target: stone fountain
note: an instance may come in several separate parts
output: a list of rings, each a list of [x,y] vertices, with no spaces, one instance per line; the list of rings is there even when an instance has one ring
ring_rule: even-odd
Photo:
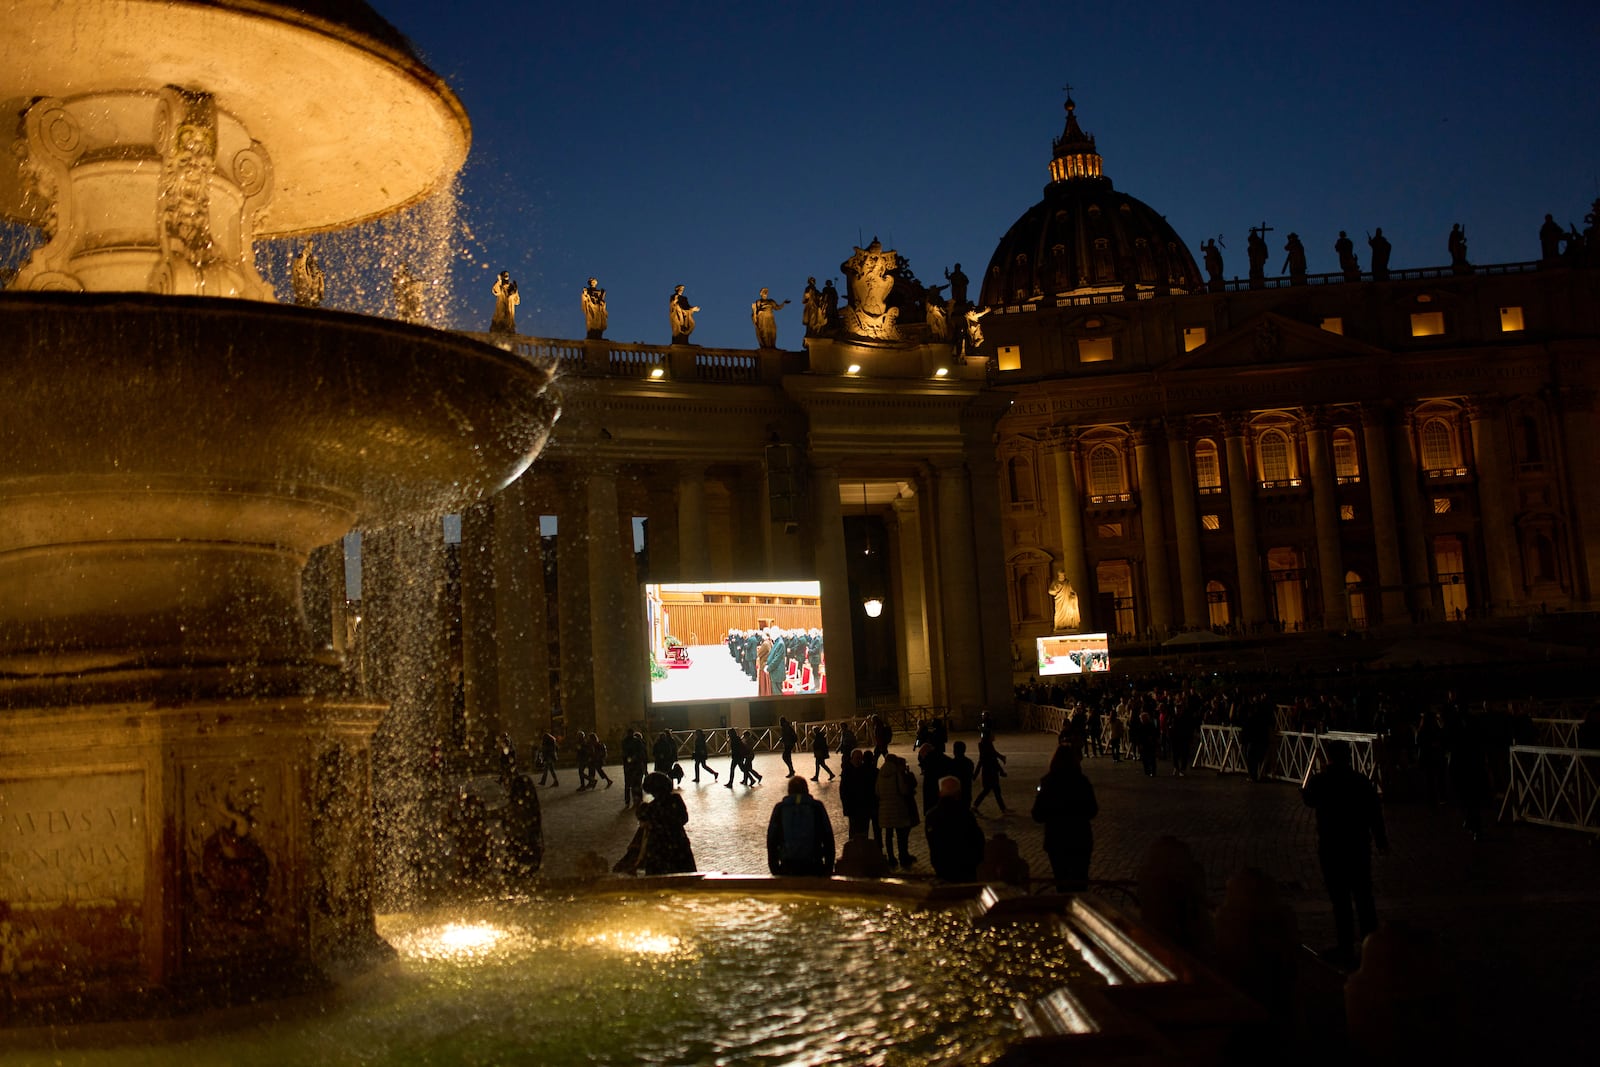
[[[313,0],[293,6],[254,0],[0,0],[0,216],[41,229],[44,240],[0,295],[0,938],[0,1014],[148,1010],[155,1004],[237,1000],[295,987],[385,954],[372,913],[371,738],[384,709],[351,689],[334,653],[310,639],[299,586],[309,553],[350,531],[459,510],[514,480],[540,450],[557,413],[545,371],[489,346],[419,326],[277,304],[254,266],[253,240],[321,232],[393,213],[443,187],[464,162],[471,131],[458,100],[394,29],[358,0]]]

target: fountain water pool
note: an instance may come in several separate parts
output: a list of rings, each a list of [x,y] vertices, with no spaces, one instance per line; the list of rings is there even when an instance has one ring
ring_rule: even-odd
[[[102,1045],[20,1053],[11,1063],[272,1065],[316,1061],[373,1063],[759,1063],[914,1064],[985,1061],[1024,1031],[1019,1004],[1030,1004],[1059,986],[1104,981],[1057,933],[1053,918],[975,925],[963,910],[923,910],[864,891],[732,893],[692,884],[680,889],[555,895],[382,916],[378,929],[399,951],[399,959],[325,999],[285,1005],[283,1020],[221,1028],[213,1017],[201,1032],[132,1047],[112,1031],[99,1034]]]

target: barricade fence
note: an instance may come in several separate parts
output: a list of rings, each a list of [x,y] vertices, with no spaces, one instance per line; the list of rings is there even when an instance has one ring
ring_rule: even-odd
[[[1349,746],[1353,767],[1382,788],[1381,770],[1377,759],[1376,734],[1341,731],[1318,733],[1302,731],[1279,731],[1273,735],[1263,758],[1261,777],[1302,784],[1313,770],[1327,763],[1326,744],[1330,741],[1342,741]],[[1194,764],[1223,773],[1247,773],[1240,727],[1202,723],[1200,752]]]
[[[1513,820],[1600,834],[1600,789],[1596,786],[1600,771],[1600,750],[1563,747],[1514,745],[1509,749],[1510,781],[1498,817],[1500,821]]]
[[[916,724],[926,719],[945,718],[949,709],[937,706],[918,706],[880,710],[843,719],[792,722],[797,736],[796,752],[810,754],[812,729],[821,730],[828,741],[830,752],[838,753],[844,728],[847,724],[855,736],[855,747],[873,747],[872,715],[878,715],[894,732],[893,743],[905,744],[912,740]],[[782,746],[781,727],[777,725],[736,727],[742,736],[747,729],[753,734],[755,751],[779,751]],[[731,749],[727,727],[705,728],[708,755],[727,757]],[[672,730],[671,734],[677,745],[679,759],[692,759],[695,730]],[[648,747],[657,735],[645,738]]]
[[[1533,718],[1532,722],[1535,729],[1534,746],[1566,748],[1578,748],[1578,731],[1582,723],[1582,719],[1550,718]]]

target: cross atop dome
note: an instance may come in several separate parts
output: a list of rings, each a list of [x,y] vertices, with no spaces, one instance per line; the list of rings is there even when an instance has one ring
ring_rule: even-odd
[[[1068,94],[1064,105],[1067,117],[1063,134],[1053,141],[1053,157],[1050,164],[1051,180],[1057,182],[1085,178],[1102,178],[1102,160],[1096,149],[1094,137],[1083,132],[1075,116],[1076,105],[1071,95],[1071,86],[1066,86],[1064,91]]]

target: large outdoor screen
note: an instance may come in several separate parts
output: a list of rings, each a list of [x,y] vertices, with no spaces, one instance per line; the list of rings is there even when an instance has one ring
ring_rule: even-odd
[[[644,593],[650,655],[650,700],[651,704],[747,700],[814,696],[826,692],[826,657],[818,581],[729,581],[723,582],[645,584]]]
[[[1038,674],[1044,676],[1108,671],[1110,661],[1107,633],[1086,634],[1057,635],[1037,638]]]

